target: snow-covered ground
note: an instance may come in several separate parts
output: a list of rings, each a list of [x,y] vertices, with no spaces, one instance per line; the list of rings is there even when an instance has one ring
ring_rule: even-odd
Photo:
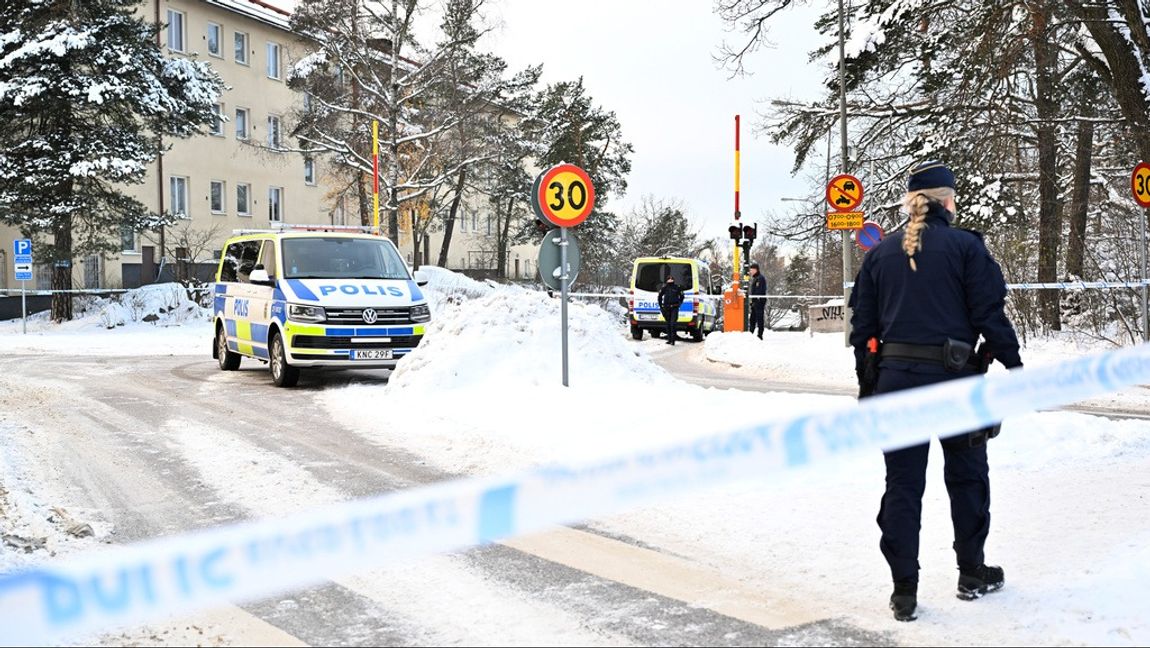
[[[75,318],[71,321],[58,324],[51,321],[49,312],[42,312],[30,316],[27,323],[27,334],[23,334],[23,325],[20,319],[0,321],[0,353],[10,353],[102,355],[200,355],[211,352],[211,309],[204,308],[189,299],[186,288],[178,284],[169,283],[148,286],[109,298],[79,297],[75,300]]]
[[[707,492],[593,523],[706,565],[761,591],[782,593],[823,617],[841,617],[862,628],[886,632],[906,644],[1077,644],[1145,645],[1150,639],[1145,603],[1150,597],[1150,422],[1115,420],[1069,413],[1041,413],[1009,420],[991,447],[994,505],[988,559],[1006,568],[1007,589],[970,604],[955,599],[948,507],[936,443],[923,507],[921,619],[915,624],[894,624],[886,607],[889,581],[874,520],[883,486],[882,456],[809,468]],[[457,473],[499,473],[542,463],[619,454],[633,447],[670,441],[767,416],[782,416],[851,404],[849,397],[722,390],[686,384],[654,363],[649,354],[661,341],[633,342],[615,317],[592,305],[571,305],[571,388],[561,387],[557,301],[539,293],[476,282],[444,270],[427,267],[434,318],[425,341],[383,384],[360,384],[309,394],[336,419],[371,441],[412,452],[432,464]],[[852,358],[839,334],[769,333],[762,342],[746,334],[715,334],[708,339],[700,364],[749,377],[850,388],[853,379]],[[292,480],[301,492],[278,490],[283,477],[296,474],[290,464],[280,467],[257,450],[227,446],[188,421],[180,446],[225,498],[261,514],[339,497],[307,479]],[[0,323],[0,353],[56,351],[99,355],[130,346],[135,354],[168,354],[182,348],[207,357],[210,332],[195,316],[169,327],[140,323],[106,329],[94,313],[77,324],[36,324],[36,335],[18,335],[18,323]],[[36,483],[54,476],[4,467],[0,482],[0,524],[25,535],[43,534],[59,550],[82,550],[96,540],[71,538],[44,521],[53,502]],[[1070,339],[1032,341],[1022,353],[1028,365],[1037,366],[1098,349]],[[235,483],[230,465],[210,458],[222,448],[229,461],[259,460],[266,468]],[[1142,390],[1131,390],[1111,402],[1146,405]],[[437,565],[442,577],[471,578],[448,561]]]

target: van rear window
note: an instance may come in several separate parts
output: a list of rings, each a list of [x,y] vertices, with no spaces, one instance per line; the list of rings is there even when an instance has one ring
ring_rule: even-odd
[[[639,264],[636,274],[635,283],[635,289],[652,292],[657,292],[665,281],[668,275],[673,276],[676,283],[686,290],[693,289],[692,269],[690,264],[669,262],[651,262]]]

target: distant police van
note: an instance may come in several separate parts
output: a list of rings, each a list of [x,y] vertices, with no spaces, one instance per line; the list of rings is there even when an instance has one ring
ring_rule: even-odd
[[[656,337],[666,330],[666,323],[661,313],[658,302],[658,293],[667,276],[673,276],[675,281],[684,290],[684,302],[680,307],[676,330],[689,332],[694,340],[699,341],[719,327],[719,308],[717,299],[708,299],[703,296],[720,292],[712,283],[708,264],[700,260],[684,258],[660,258],[648,257],[635,260],[631,279],[630,322],[632,337],[637,340],[643,339],[643,332],[648,329]]]
[[[391,240],[369,234],[320,231],[283,231],[243,234],[227,241],[219,264],[214,289],[214,355],[222,370],[237,370],[243,356],[268,362],[275,385],[289,387],[297,383],[301,367],[339,367],[390,368],[419,345],[430,317],[429,307],[420,287],[428,282],[420,271],[412,274]]]

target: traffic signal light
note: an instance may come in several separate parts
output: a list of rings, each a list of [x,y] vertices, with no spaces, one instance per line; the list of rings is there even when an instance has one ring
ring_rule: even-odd
[[[731,239],[737,242],[740,240],[742,233],[742,228],[738,225],[733,225],[728,228]]]
[[[744,225],[742,228],[742,237],[749,242],[753,242],[757,236],[757,224],[753,225]]]

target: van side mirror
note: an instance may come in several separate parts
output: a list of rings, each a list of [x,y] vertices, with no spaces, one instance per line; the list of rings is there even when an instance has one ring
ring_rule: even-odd
[[[249,276],[249,282],[256,285],[274,286],[274,283],[266,270],[262,268],[253,269],[253,270]]]
[[[424,272],[420,270],[416,270],[414,273],[414,280],[418,286],[426,286],[429,282],[429,277]]]

